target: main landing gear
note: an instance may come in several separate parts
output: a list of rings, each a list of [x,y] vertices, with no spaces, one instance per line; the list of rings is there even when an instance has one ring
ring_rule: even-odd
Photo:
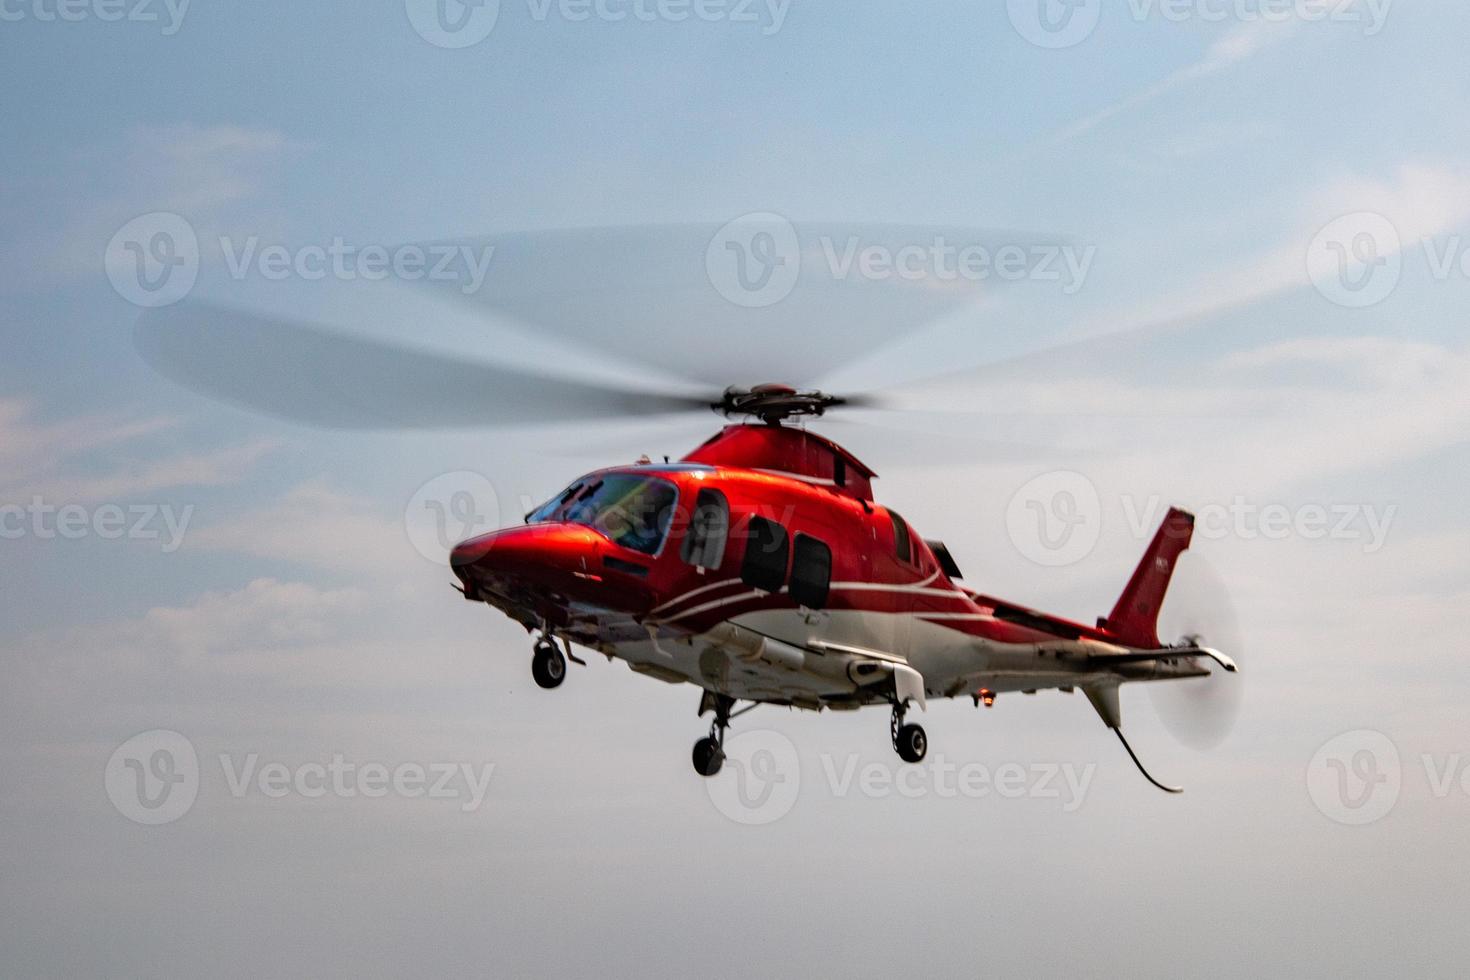
[[[927,737],[923,728],[917,724],[904,724],[906,707],[902,702],[894,702],[890,726],[893,747],[904,762],[917,763],[924,759],[927,751]]]
[[[706,710],[713,710],[715,715],[710,727],[709,735],[695,743],[692,753],[693,768],[702,776],[712,777],[721,770],[725,757],[723,746],[724,735],[730,721],[734,699],[726,695],[707,693],[701,703],[700,715]]]
[[[567,670],[567,660],[554,641],[549,636],[543,635],[535,644],[533,649],[532,670],[533,677],[538,686],[544,689],[556,688],[564,681]]]

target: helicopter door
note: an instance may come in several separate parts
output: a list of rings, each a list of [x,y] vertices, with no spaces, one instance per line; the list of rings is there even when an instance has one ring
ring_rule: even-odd
[[[917,609],[916,594],[905,589],[919,579],[918,555],[911,532],[905,520],[894,511],[888,510],[887,521],[891,529],[892,549],[887,553],[888,563],[881,580],[900,583],[899,588],[892,593],[892,636],[890,652],[906,660],[910,658],[914,615]],[[885,536],[879,531],[880,541]]]

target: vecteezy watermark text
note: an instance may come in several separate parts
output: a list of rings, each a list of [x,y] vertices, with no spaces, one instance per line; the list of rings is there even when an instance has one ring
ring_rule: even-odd
[[[1397,744],[1385,733],[1371,729],[1358,729],[1335,736],[1320,746],[1308,762],[1305,775],[1308,796],[1320,812],[1334,822],[1349,826],[1361,826],[1374,823],[1389,815],[1399,802],[1412,767],[1406,772]],[[1440,803],[1454,796],[1470,800],[1470,761],[1460,752],[1441,754],[1421,752],[1419,758],[1429,799]]]
[[[772,36],[780,31],[789,13],[792,0],[525,0],[532,19],[539,23],[547,21],[553,14],[568,22],[584,22],[592,20],[614,23],[627,21],[680,23],[693,20],[704,22],[755,26],[763,36]]]
[[[442,762],[425,763],[405,762],[390,766],[381,762],[353,763],[337,752],[325,762],[286,763],[275,761],[262,762],[258,752],[239,757],[221,753],[218,759],[231,797],[242,799],[253,794],[276,800],[294,795],[306,799],[320,799],[329,796],[340,799],[378,799],[390,796],[406,799],[460,800],[462,813],[476,811],[484,802],[494,768],[494,763]]]
[[[455,282],[466,296],[477,292],[483,284],[495,254],[495,245],[475,247],[465,244],[402,245],[391,247],[374,244],[357,246],[337,236],[327,245],[311,244],[293,249],[281,244],[262,244],[259,236],[250,236],[241,241],[221,236],[219,243],[230,278],[241,281],[255,274],[268,281],[282,281],[295,277],[306,281],[335,280],[349,282],[359,280],[377,282],[391,278],[404,281]]]
[[[1455,281],[1461,283],[1470,282],[1470,244],[1462,235],[1423,237],[1417,242],[1405,241],[1393,220],[1378,212],[1362,211],[1340,216],[1321,228],[1308,245],[1306,260],[1308,274],[1314,286],[1327,299],[1344,308],[1359,309],[1375,306],[1392,296],[1402,278],[1405,258],[1421,250],[1430,280],[1436,283]]]
[[[73,23],[89,20],[105,22],[162,23],[162,36],[172,36],[179,31],[192,0],[0,0],[0,22],[14,23],[28,20],[47,23],[61,22]]]
[[[1366,502],[1312,502],[1291,504],[1259,501],[1237,494],[1228,501],[1210,501],[1192,507],[1195,538],[1206,541],[1226,539],[1280,541],[1295,539],[1307,541],[1344,541],[1361,543],[1363,554],[1375,554],[1382,550],[1398,514],[1398,504],[1378,505]],[[1104,505],[1095,485],[1083,474],[1073,471],[1052,471],[1029,480],[1012,495],[1005,514],[1008,535],[1022,556],[1048,568],[1072,565],[1086,558],[1098,543],[1104,521]],[[1158,526],[1167,508],[1163,497],[1123,495],[1119,502],[1128,532],[1137,540],[1146,540]]]
[[[987,242],[956,240],[948,232],[909,230],[901,241],[859,235],[802,235],[790,220],[772,212],[752,212],[724,224],[708,242],[705,256],[706,274],[718,293],[733,304],[753,308],[772,306],[787,297],[804,274],[834,282],[927,282],[941,287],[958,283],[980,284],[990,281],[1055,283],[1065,296],[1075,295],[1085,284],[1097,254],[1097,246],[1055,242]]]
[[[482,289],[497,251],[494,244],[445,243],[388,245],[350,242],[338,235],[328,242],[289,246],[253,235],[242,238],[221,235],[216,241],[228,276],[238,282],[254,277],[273,283],[293,279],[312,282],[330,279],[343,282],[390,280],[456,284],[465,296]],[[104,252],[104,267],[115,290],[126,300],[141,307],[163,307],[181,301],[194,289],[200,270],[202,251],[196,231],[188,220],[173,212],[152,212],[130,220],[113,235]]]
[[[832,756],[824,755],[821,760],[826,785],[833,796],[841,798],[855,793],[869,799],[899,798],[914,799],[931,796],[942,799],[983,799],[992,796],[1003,799],[1046,799],[1059,801],[1064,812],[1073,813],[1083,805],[1097,767],[1094,762],[1080,768],[1070,763],[1005,763],[993,768],[980,762],[956,763],[940,755],[923,763],[901,766],[875,761],[862,764],[856,755],[850,755],[840,764]]]
[[[1140,22],[1155,18],[1178,24],[1193,21],[1207,23],[1267,23],[1282,24],[1291,22],[1344,24],[1362,27],[1364,36],[1373,37],[1382,31],[1395,0],[1128,0],[1128,8],[1134,20]]]
[[[771,730],[751,730],[729,737],[725,744],[726,757],[721,772],[704,783],[715,809],[737,823],[754,826],[773,823],[788,814],[804,791],[836,799],[983,799],[1056,801],[1066,813],[1076,812],[1085,802],[1097,767],[1096,763],[1009,762],[994,766],[979,762],[956,762],[940,754],[918,764],[868,760],[855,753],[839,757],[823,753],[815,770],[803,766],[793,743],[784,734]]]
[[[195,510],[193,503],[177,509],[168,504],[104,504],[91,508],[76,504],[53,505],[40,496],[34,496],[28,504],[0,503],[0,539],[15,540],[30,537],[40,540],[77,540],[92,537],[108,540],[162,541],[162,551],[170,555],[180,548]]]
[[[1202,540],[1238,539],[1279,541],[1294,538],[1311,541],[1326,540],[1363,542],[1363,554],[1374,554],[1381,550],[1398,512],[1398,504],[1389,504],[1382,507],[1366,503],[1309,503],[1292,506],[1280,503],[1258,503],[1238,494],[1229,503],[1211,502],[1195,508],[1195,535]],[[1154,529],[1165,510],[1163,498],[1153,495],[1142,500],[1129,496],[1122,498],[1123,511],[1131,534],[1141,539]]]
[[[1009,282],[1026,280],[1059,283],[1064,295],[1074,295],[1084,284],[1096,255],[1097,247],[1054,244],[1009,244],[996,247],[949,242],[942,234],[927,242],[893,247],[880,244],[864,244],[856,235],[839,242],[825,236],[819,241],[830,277],[839,281],[856,278],[872,281],[900,280],[911,282],[930,280],[941,283],[962,281],[983,282],[993,278]]]
[[[1158,20],[1172,24],[1198,23],[1211,24],[1286,24],[1290,23],[1346,25],[1360,30],[1365,37],[1377,36],[1384,28],[1394,0],[1127,0],[1127,4],[1105,4],[1103,0],[1007,0],[1007,13],[1016,32],[1035,46],[1053,50],[1075,47],[1089,38],[1099,26],[1105,6],[1111,17],[1121,13],[1138,25]]]
[[[721,23],[755,29],[763,36],[773,36],[783,28],[792,0],[526,0],[526,10],[532,22],[543,24],[554,18],[567,23],[684,23],[688,22]],[[468,48],[484,40],[493,32],[501,13],[501,0],[405,0],[405,8],[411,25],[420,36],[433,45],[448,49]]]
[[[275,801],[293,797],[308,800],[330,798],[339,800],[397,798],[457,802],[463,813],[476,812],[485,802],[494,768],[494,763],[443,762],[354,762],[338,751],[323,760],[292,762],[263,759],[259,752],[225,753],[216,756],[228,796],[239,801],[253,796]],[[180,819],[192,808],[200,792],[204,771],[192,742],[177,731],[154,729],[134,736],[115,748],[104,769],[104,787],[115,808],[126,818],[145,825],[160,825]]]

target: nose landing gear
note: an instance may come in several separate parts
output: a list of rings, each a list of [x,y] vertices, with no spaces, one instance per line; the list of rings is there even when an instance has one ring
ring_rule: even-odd
[[[710,727],[709,735],[695,743],[692,753],[692,761],[694,768],[701,776],[712,777],[721,770],[725,757],[723,742],[725,731],[730,721],[734,699],[727,696],[707,692],[701,702],[700,714],[712,709],[715,715]]]
[[[902,702],[895,702],[891,718],[890,731],[893,747],[904,762],[917,763],[924,759],[927,751],[927,737],[923,728],[917,724],[904,724],[906,708]]]
[[[567,665],[565,657],[552,639],[544,635],[533,647],[532,672],[533,677],[538,686],[544,689],[557,688],[566,677]]]
[[[724,759],[722,744],[723,733],[712,724],[710,735],[697,741],[693,747],[692,760],[696,772],[705,777],[712,777],[721,770]]]

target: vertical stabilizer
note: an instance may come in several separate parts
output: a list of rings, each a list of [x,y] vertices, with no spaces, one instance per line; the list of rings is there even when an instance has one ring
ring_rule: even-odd
[[[1158,649],[1161,645],[1157,632],[1157,618],[1179,555],[1189,547],[1194,527],[1194,516],[1176,508],[1170,510],[1112,611],[1100,625],[1111,632],[1124,644],[1142,649]]]

